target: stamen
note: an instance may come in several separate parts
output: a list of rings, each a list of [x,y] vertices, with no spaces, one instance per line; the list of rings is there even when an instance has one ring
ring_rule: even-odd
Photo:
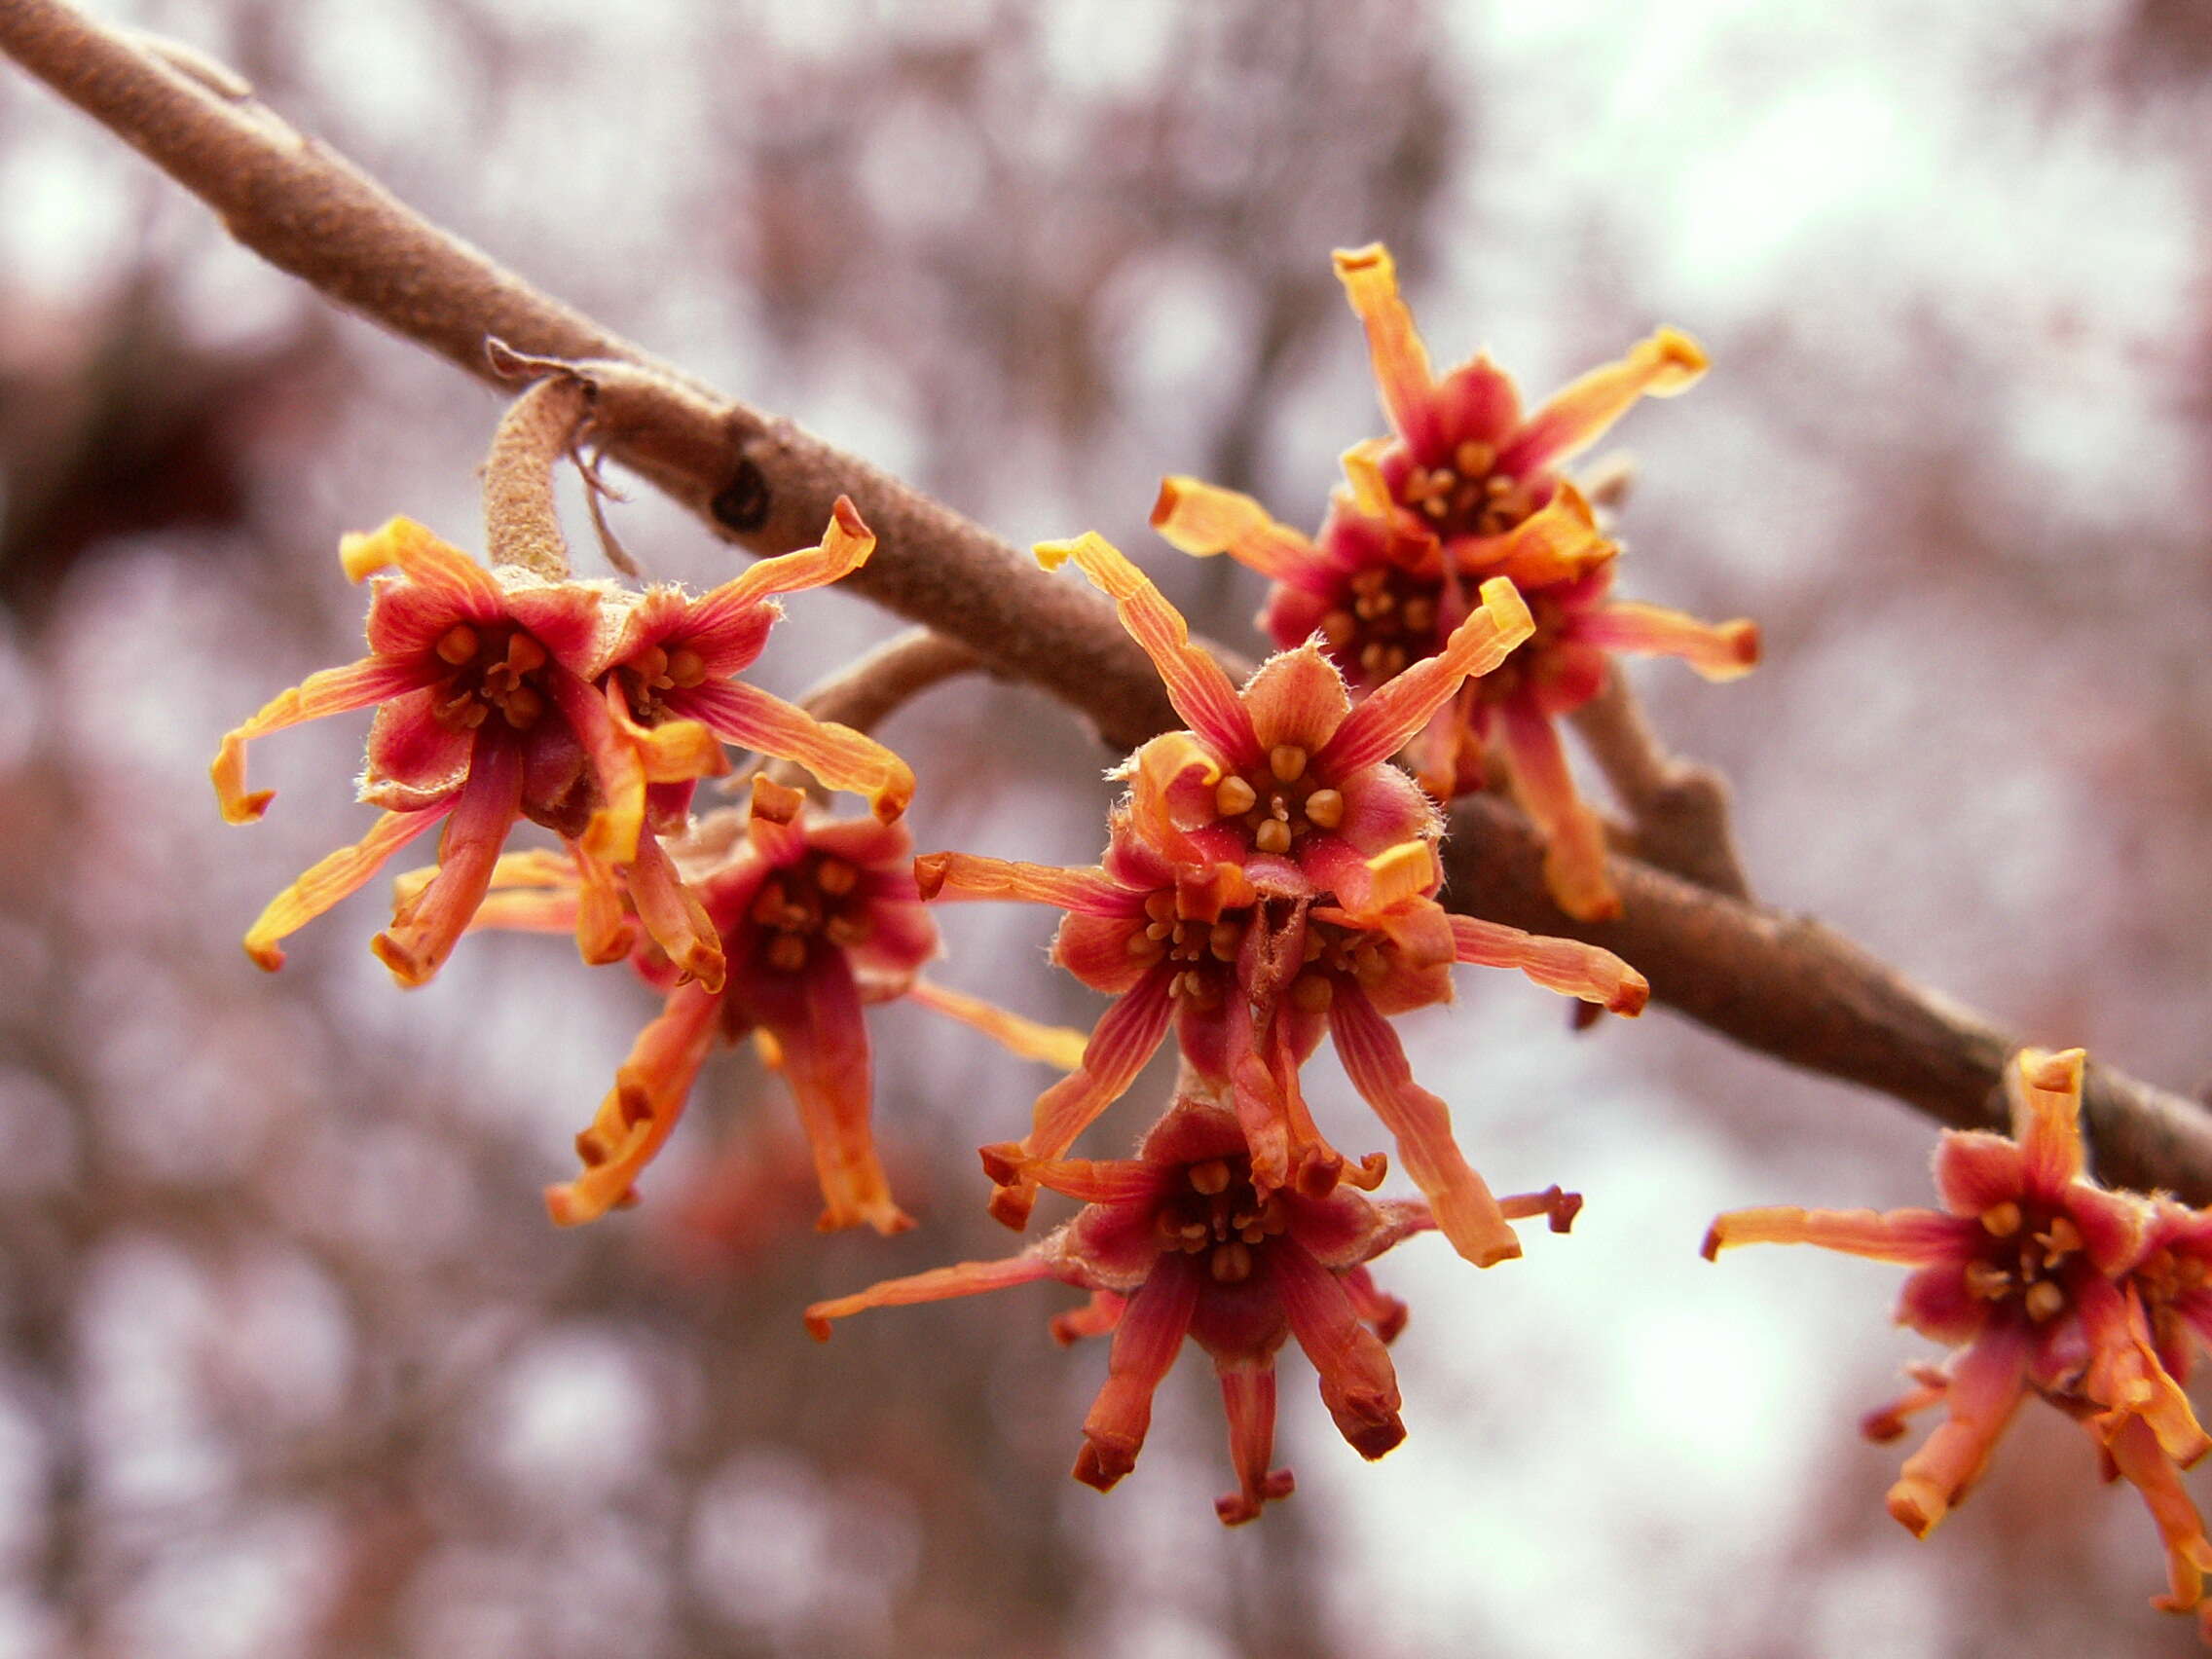
[[[1321,789],[1313,792],[1305,801],[1305,813],[1309,822],[1323,830],[1334,830],[1342,823],[1345,810],[1344,795],[1334,789]]]
[[[1259,826],[1254,836],[1255,845],[1262,852],[1276,855],[1287,854],[1292,838],[1288,824],[1271,817]]]
[[[1226,919],[1213,925],[1208,936],[1208,946],[1212,955],[1223,962],[1234,961],[1242,942],[1244,928],[1242,924]]]
[[[677,648],[668,658],[667,671],[670,682],[679,688],[691,688],[702,682],[706,677],[705,663],[699,652],[687,646]]]
[[[529,634],[517,631],[509,640],[505,662],[505,666],[518,676],[526,675],[543,666],[548,659],[548,652]]]
[[[1153,937],[1148,930],[1137,930],[1130,935],[1126,944],[1126,953],[1132,957],[1156,957],[1162,953],[1164,947],[1161,940]]]
[[[852,892],[859,878],[859,872],[856,866],[838,859],[825,858],[815,871],[815,882],[822,891],[834,897],[842,897]]]
[[[475,657],[480,647],[479,638],[475,630],[465,623],[457,623],[437,641],[435,654],[450,665],[458,667],[465,664]]]
[[[1434,626],[1435,619],[1435,602],[1426,596],[1417,596],[1408,600],[1404,606],[1401,614],[1404,627],[1412,633],[1425,632]]]
[[[866,941],[872,932],[872,925],[865,915],[839,915],[830,919],[822,930],[830,941],[842,947],[850,947]]]
[[[773,926],[782,920],[789,907],[789,901],[780,880],[771,879],[763,883],[758,891],[749,912],[751,919],[760,926]]]
[[[1241,776],[1232,775],[1222,779],[1216,790],[1216,803],[1219,814],[1224,817],[1239,816],[1253,806],[1257,799],[1257,793],[1253,785]]]
[[[1491,445],[1474,440],[1463,440],[1454,451],[1454,461],[1459,472],[1467,478],[1478,478],[1488,473],[1495,461],[1495,449]]]
[[[1984,1300],[2000,1300],[2012,1289],[2012,1275],[2004,1270],[1986,1262],[1977,1261],[1969,1264],[1964,1271],[1963,1277],[1970,1293]]]
[[[1292,1000],[1297,1007],[1308,1013],[1321,1013],[1331,1006],[1334,994],[1332,981],[1321,974],[1303,974],[1293,983],[1291,991]]]
[[[1234,1240],[1219,1245],[1214,1251],[1210,1263],[1211,1275],[1218,1283],[1238,1283],[1248,1278],[1252,1271],[1253,1261],[1251,1249],[1241,1241]]]
[[[1351,612],[1344,609],[1333,609],[1324,615],[1320,624],[1320,629],[1331,649],[1343,650],[1358,633],[1357,621]]]
[[[2058,1216],[2052,1220],[2046,1232],[2037,1235],[2035,1239],[2045,1247],[2045,1267],[2056,1267],[2066,1256],[2082,1248],[2083,1241],[2079,1230],[2068,1217]]]
[[[2018,1204],[2010,1200],[2006,1200],[1984,1210],[1980,1217],[1981,1225],[1994,1237],[2008,1237],[2016,1233],[2022,1224],[2022,1213]]]
[[[1191,1186],[1199,1193],[1210,1197],[1223,1192],[1231,1180],[1231,1171],[1225,1160],[1215,1159],[1190,1166],[1188,1176]]]
[[[668,653],[657,645],[643,650],[631,665],[634,672],[645,684],[656,687],[665,687],[671,683],[667,677]]]
[[[1285,744],[1273,747],[1270,755],[1270,770],[1276,780],[1286,784],[1295,781],[1305,773],[1309,757],[1308,753],[1303,747]]]
[[[786,972],[795,972],[805,965],[807,950],[806,939],[796,934],[786,933],[778,935],[768,948],[767,958],[771,966]]]
[[[536,691],[526,685],[518,685],[502,698],[502,710],[509,724],[516,729],[526,729],[536,721],[543,712],[545,705],[544,700]]]
[[[2065,1293],[2057,1284],[2049,1280],[2039,1280],[2026,1294],[2025,1307],[2030,1318],[2038,1322],[2045,1322],[2058,1314],[2066,1305]]]

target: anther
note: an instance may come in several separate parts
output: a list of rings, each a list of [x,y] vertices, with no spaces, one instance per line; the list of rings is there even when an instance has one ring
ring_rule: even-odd
[[[2022,1224],[2022,1213],[2017,1202],[2007,1200],[1983,1210],[1980,1217],[1981,1225],[1994,1237],[2008,1237],[2016,1233]]]
[[[1213,1159],[1191,1166],[1188,1171],[1188,1178],[1192,1187],[1199,1193],[1210,1197],[1223,1192],[1231,1180],[1231,1171],[1225,1160]]]
[[[838,859],[825,858],[815,870],[815,882],[822,891],[834,897],[842,897],[852,892],[858,881],[859,872],[856,866]]]
[[[1216,807],[1221,817],[1233,817],[1240,815],[1251,808],[1257,800],[1257,793],[1252,784],[1241,776],[1232,775],[1222,779],[1216,790]]]
[[[1354,605],[1354,612],[1359,619],[1371,621],[1395,608],[1395,599],[1386,590],[1359,596]]]
[[[666,676],[668,664],[668,653],[658,645],[651,645],[642,651],[630,666],[635,674],[647,685],[663,688],[670,683]]]
[[[1333,1000],[1333,982],[1324,976],[1317,974],[1303,974],[1292,983],[1291,999],[1298,1008],[1309,1014],[1317,1014],[1329,1008]]]
[[[1442,520],[1450,510],[1450,503],[1444,498],[1431,497],[1422,502],[1422,511],[1432,518]]]
[[[1963,1275],[1968,1290],[1975,1296],[1987,1300],[1997,1300],[2009,1293],[2012,1285],[2011,1274],[1988,1262],[1974,1262],[1968,1265]]]
[[[1459,472],[1467,478],[1479,477],[1488,473],[1496,460],[1493,446],[1474,440],[1464,440],[1454,451],[1454,461]]]
[[[1273,746],[1269,756],[1270,770],[1276,780],[1283,783],[1293,782],[1304,774],[1308,761],[1308,752],[1302,747],[1286,744]]]
[[[850,947],[864,942],[873,930],[866,916],[839,915],[827,920],[823,932],[831,942],[843,947]]]
[[[517,729],[526,729],[536,721],[544,708],[544,700],[536,691],[526,685],[519,685],[504,695],[502,709],[509,725]]]
[[[767,959],[771,966],[784,972],[795,972],[804,966],[807,954],[806,940],[798,934],[781,933],[769,945]]]
[[[687,646],[680,647],[668,657],[667,672],[670,681],[677,688],[688,688],[698,685],[706,677],[705,663],[700,653]]]
[[[1334,609],[1324,615],[1320,624],[1320,630],[1331,648],[1342,651],[1357,634],[1357,621],[1351,612],[1344,609]]]
[[[1232,1240],[1216,1247],[1210,1261],[1211,1275],[1217,1282],[1228,1283],[1241,1282],[1250,1276],[1253,1265],[1251,1249],[1240,1240]]]
[[[1370,677],[1381,678],[1385,672],[1385,647],[1379,642],[1370,642],[1363,648],[1359,657],[1360,666]]]
[[[1129,936],[1126,945],[1126,953],[1132,957],[1156,957],[1163,952],[1164,947],[1161,940],[1153,937],[1148,930],[1137,930]]]
[[[2045,1266],[2055,1267],[2066,1256],[2083,1247],[2083,1238],[2076,1225],[2066,1216],[2058,1216],[2052,1220],[2046,1232],[2037,1235],[2037,1241],[2045,1246]]]
[[[1344,797],[1340,792],[1331,789],[1313,791],[1305,801],[1305,813],[1309,822],[1323,830],[1334,830],[1342,823],[1345,809]]]
[[[2040,1280],[2028,1290],[2025,1299],[2025,1307],[2030,1318],[2038,1322],[2046,1321],[2062,1311],[2066,1302],[2065,1292],[2051,1280]]]
[[[783,918],[790,904],[781,880],[771,879],[763,883],[758,891],[749,912],[751,919],[758,925],[773,926]]]
[[[1418,596],[1407,601],[1401,612],[1403,624],[1408,631],[1416,633],[1424,632],[1432,627],[1435,621],[1435,603],[1425,596]]]
[[[1212,955],[1225,962],[1234,960],[1242,942],[1244,927],[1240,924],[1227,919],[1215,924],[1209,932],[1208,946]]]
[[[435,654],[448,664],[457,667],[466,664],[475,657],[480,647],[479,638],[475,630],[465,623],[459,623],[448,629],[435,645]]]
[[[1262,852],[1276,855],[1286,854],[1291,844],[1292,838],[1288,824],[1271,817],[1260,825],[1254,834],[1255,845]]]
[[[518,676],[528,674],[543,666],[548,659],[544,647],[527,633],[518,632],[510,638],[504,664]]]

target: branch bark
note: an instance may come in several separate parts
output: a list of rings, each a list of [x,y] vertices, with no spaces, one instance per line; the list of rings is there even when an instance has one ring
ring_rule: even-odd
[[[1051,579],[1008,544],[900,481],[786,422],[725,397],[524,282],[472,246],[425,221],[343,159],[283,124],[216,65],[100,27],[58,0],[0,0],[0,48],[207,202],[236,239],[276,266],[480,378],[498,383],[486,343],[495,336],[525,355],[564,358],[588,371],[596,388],[592,433],[609,454],[697,513],[716,534],[763,555],[814,544],[839,492],[850,495],[879,537],[877,555],[849,580],[854,590],[964,645],[994,673],[1030,682],[1090,718],[1110,746],[1126,749],[1176,722],[1157,678],[1102,599],[1082,584]],[[1613,924],[1576,925],[1548,902],[1533,830],[1510,807],[1481,797],[1463,804],[1447,857],[1454,904],[1531,930],[1581,937],[1614,949],[1646,973],[1660,1001],[1756,1051],[1890,1094],[1952,1126],[2000,1126],[1999,1071],[2014,1036],[1911,982],[1824,926],[1729,897],[1742,875],[1672,857],[1696,882],[1622,857],[1612,866],[1628,914]],[[2168,1187],[2196,1202],[2212,1201],[2212,1116],[2189,1101],[2097,1065],[2091,1069],[2084,1110],[2105,1175],[2125,1185]],[[1630,801],[1667,786],[1657,746],[1599,715],[1599,756]]]
[[[1613,950],[1647,976],[1654,999],[1749,1048],[1808,1069],[1889,1094],[1954,1128],[2007,1128],[2001,1067],[2023,1039],[1912,980],[1821,922],[1728,897],[1635,859],[1615,856],[1608,865],[1625,908],[1620,920],[1592,924],[1573,921],[1552,903],[1542,878],[1541,844],[1529,821],[1502,801],[1480,795],[1459,803],[1444,852],[1449,904],[1532,932],[1575,937]],[[2118,1185],[2171,1189],[2194,1204],[2212,1203],[2212,1115],[2195,1103],[2093,1061],[2084,1088],[2083,1118],[2101,1175]]]
[[[726,397],[525,282],[475,247],[426,221],[336,153],[300,133],[240,91],[238,78],[179,68],[177,56],[96,23],[60,0],[0,0],[0,51],[122,137],[212,207],[233,237],[264,259],[484,381],[500,384],[486,347],[496,337],[523,355],[591,362],[601,387],[594,431],[611,456],[696,513],[716,535],[763,555],[816,545],[838,494],[849,494],[879,540],[875,557],[848,580],[853,591],[967,643],[996,671],[1036,683],[1091,719],[1111,747],[1128,748],[1174,721],[1157,675],[1113,622],[1110,604],[1081,583],[1051,579],[1026,556],[959,514],[790,423]]]

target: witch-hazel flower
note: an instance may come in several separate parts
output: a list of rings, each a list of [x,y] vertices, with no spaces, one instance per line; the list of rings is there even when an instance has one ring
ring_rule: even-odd
[[[2200,1238],[2172,1207],[2157,1213],[2138,1196],[2104,1189],[2085,1178],[2079,1121],[2083,1052],[2024,1050],[2008,1069],[2013,1134],[1946,1131],[1934,1160],[1943,1210],[1828,1211],[1775,1207],[1729,1212],[1714,1222],[1704,1253],[1751,1242],[1803,1242],[1911,1267],[1897,1311],[1898,1321],[1960,1350],[1946,1365],[1913,1367],[1914,1389],[1864,1419],[1863,1431],[1875,1441],[1899,1437],[1912,1414],[1940,1405],[1947,1418],[1906,1461],[1888,1497],[1890,1513],[1923,1537],[1971,1491],[2018,1405],[2033,1392],[2083,1423],[2097,1442],[2110,1475],[2123,1476],[2142,1492],[2167,1544],[2171,1590],[2157,1604],[2175,1611],[2197,1606],[2212,1547],[2175,1474],[2212,1449],[2177,1382],[2188,1360],[2175,1324],[2202,1316]]]
[[[608,927],[629,906],[672,959],[705,983],[719,982],[719,951],[657,838],[681,826],[694,780],[728,769],[718,732],[824,768],[832,783],[866,789],[893,814],[911,792],[910,773],[885,750],[842,728],[809,727],[804,717],[727,679],[751,662],[779,612],[773,595],[835,579],[866,561],[874,539],[842,499],[822,547],[760,562],[696,602],[668,587],[638,596],[604,581],[554,580],[515,566],[488,571],[413,521],[396,518],[372,535],[347,537],[340,553],[350,578],[374,577],[366,626],[370,654],[351,665],[315,673],[226,736],[210,772],[227,819],[240,824],[260,818],[271,794],[246,788],[245,751],[250,740],[310,719],[376,705],[359,797],[386,810],[365,838],[321,860],[269,904],[245,936],[247,953],[266,969],[282,965],[280,940],[364,885],[401,847],[441,825],[437,879],[414,885],[373,946],[403,985],[424,983],[441,967],[483,899],[511,828],[525,818],[556,832],[575,851],[599,901],[579,907],[579,947],[589,961],[620,955]]]
[[[1466,674],[1498,657],[1522,626],[1509,583],[1497,582],[1452,648],[1354,708],[1338,674],[1312,646],[1275,656],[1238,692],[1143,573],[1097,536],[1040,549],[1049,562],[1065,553],[1119,601],[1125,623],[1159,663],[1176,707],[1195,727],[1153,739],[1122,768],[1132,790],[1114,810],[1109,847],[1100,866],[1067,870],[955,854],[929,855],[916,866],[924,897],[1027,899],[1067,908],[1053,958],[1093,987],[1119,998],[1094,1030],[1081,1068],[1039,1097],[1026,1137],[982,1149],[1000,1219],[1022,1226],[1036,1197],[1031,1163],[1058,1159],[1134,1078],[1173,1026],[1191,1084],[1229,1102],[1243,1126],[1255,1184],[1319,1196],[1341,1179],[1371,1189],[1383,1174],[1380,1157],[1349,1165],[1323,1138],[1303,1096],[1299,1070],[1328,1032],[1358,1089],[1393,1133],[1401,1158],[1456,1249],[1484,1266],[1519,1253],[1512,1228],[1455,1142],[1445,1102],[1417,1085],[1386,1016],[1451,999],[1454,961],[1518,968],[1546,984],[1627,1014],[1640,1010],[1648,990],[1641,976],[1604,950],[1446,914],[1438,904],[1437,814],[1406,775],[1383,758]]]
[[[1687,336],[1666,328],[1525,415],[1513,381],[1482,354],[1438,379],[1401,298],[1388,253],[1379,244],[1335,255],[1337,271],[1365,328],[1392,437],[1356,445],[1344,459],[1347,478],[1314,539],[1278,523],[1252,498],[1179,476],[1164,480],[1152,522],[1167,539],[1191,554],[1229,553],[1274,583],[1260,621],[1280,646],[1318,637],[1356,689],[1369,690],[1438,650],[1475,602],[1472,590],[1491,576],[1510,577],[1531,608],[1534,634],[1501,669],[1471,682],[1413,741],[1410,757],[1424,786],[1441,799],[1484,786],[1486,753],[1501,750],[1515,793],[1548,839],[1547,876],[1562,907],[1583,920],[1616,914],[1598,818],[1576,794],[1553,721],[1597,695],[1615,650],[1678,656],[1711,680],[1736,678],[1758,661],[1757,630],[1747,620],[1709,626],[1673,610],[1609,597],[1619,545],[1604,533],[1589,502],[1561,469],[1643,395],[1674,395],[1703,375],[1705,355]]]
[[[1132,1160],[1041,1161],[1032,1170],[1044,1184],[1086,1204],[1074,1220],[1012,1260],[958,1265],[886,1282],[807,1309],[809,1329],[826,1340],[832,1321],[866,1309],[944,1300],[1050,1278],[1091,1292],[1089,1304],[1051,1321],[1057,1341],[1112,1333],[1108,1376],[1085,1422],[1073,1477],[1105,1492],[1132,1469],[1147,1435],[1154,1393],[1188,1338],[1209,1353],[1220,1381],[1238,1489],[1215,1503],[1224,1525],[1247,1523],[1295,1487],[1290,1470],[1272,1467],[1276,1405],[1274,1355],[1293,1337],[1314,1365],[1325,1406],[1346,1441],[1368,1459],[1382,1456],[1405,1438],[1397,1382],[1385,1346],[1405,1326],[1406,1307],[1375,1287],[1366,1265],[1400,1240],[1435,1226],[1424,1204],[1409,1200],[1373,1201],[1346,1185],[1319,1197],[1254,1186],[1241,1126],[1225,1108],[1184,1095],[1149,1132]],[[1567,1231],[1581,1198],[1555,1188],[1501,1200],[1502,1211],[1516,1219],[1546,1215],[1555,1231]]]
[[[679,1124],[698,1073],[714,1047],[751,1037],[784,1078],[797,1107],[826,1206],[818,1224],[824,1231],[865,1224],[886,1235],[912,1225],[892,1196],[871,1130],[872,1058],[864,1007],[906,996],[985,1032],[1025,1056],[1071,1067],[1082,1051],[1080,1034],[1037,1025],[917,977],[940,943],[913,884],[911,840],[904,824],[827,819],[806,810],[802,793],[756,775],[740,835],[732,814],[712,815],[674,848],[726,963],[726,977],[712,987],[682,974],[647,932],[631,923],[622,935],[637,972],[667,997],[662,1013],[641,1032],[591,1124],[575,1139],[582,1172],[546,1192],[549,1212],[563,1226],[587,1222],[635,1199],[635,1185]],[[572,932],[587,890],[573,864],[541,855],[515,855],[478,917],[480,925],[538,932]]]

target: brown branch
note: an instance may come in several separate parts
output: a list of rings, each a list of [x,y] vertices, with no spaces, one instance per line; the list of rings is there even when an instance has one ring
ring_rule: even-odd
[[[967,645],[992,671],[1033,682],[1092,719],[1109,744],[1128,748],[1174,722],[1158,679],[1098,596],[1079,584],[1050,579],[1009,545],[901,482],[784,422],[724,398],[516,278],[479,251],[420,218],[357,169],[250,102],[217,66],[138,46],[54,0],[0,0],[0,48],[203,197],[242,243],[328,295],[489,380],[488,340],[497,336],[525,355],[565,358],[596,387],[591,432],[607,451],[697,513],[718,533],[762,554],[814,545],[838,493],[849,493],[880,538],[875,558],[849,580],[853,589]],[[1891,1094],[1951,1125],[1996,1125],[1999,1067],[2014,1037],[1908,981],[1823,926],[1726,897],[1727,871],[1709,866],[1695,883],[1630,859],[1612,861],[1627,918],[1589,927],[1570,922],[1548,902],[1532,830],[1509,806],[1482,798],[1464,804],[1448,858],[1455,904],[1524,927],[1588,939],[1614,948],[1646,972],[1660,1000],[1751,1049]],[[2085,1111],[2108,1177],[2212,1201],[2212,1114],[2102,1066],[2091,1070]],[[1656,747],[1599,714],[1598,754],[1628,800],[1653,802],[1670,787]]]
[[[1570,717],[1632,822],[1634,853],[1645,862],[1732,898],[1749,899],[1750,891],[1732,836],[1728,785],[1717,770],[1669,755],[1650,724],[1618,663],[1612,665],[1600,695]]]
[[[271,263],[482,379],[496,380],[486,343],[495,336],[523,355],[591,361],[603,387],[594,427],[609,454],[699,515],[717,534],[764,555],[816,545],[838,494],[849,494],[880,540],[875,558],[848,580],[854,591],[966,643],[998,671],[1035,682],[1093,719],[1109,745],[1126,749],[1173,721],[1163,692],[1142,654],[1112,623],[1109,604],[1080,583],[1052,579],[1006,542],[881,471],[786,422],[728,399],[524,282],[474,247],[427,222],[345,160],[222,84],[209,65],[193,74],[57,0],[0,0],[0,49],[208,203],[236,239]],[[612,386],[602,370],[616,363],[631,371]]]
[[[1646,974],[1655,999],[1753,1050],[1823,1074],[1883,1091],[1955,1127],[2004,1128],[2001,1066],[2022,1038],[1913,982],[1822,923],[1730,898],[1636,860],[1615,856],[1609,866],[1626,913],[1616,922],[1575,923],[1553,905],[1542,878],[1540,842],[1525,818],[1502,802],[1476,796],[1460,804],[1445,853],[1448,900],[1453,905],[1533,932],[1576,937],[1614,950]],[[2100,1172],[2111,1182],[2139,1188],[2166,1187],[2196,1203],[2212,1202],[2212,1115],[2189,1100],[2093,1063],[2084,1091],[2084,1114]]]

